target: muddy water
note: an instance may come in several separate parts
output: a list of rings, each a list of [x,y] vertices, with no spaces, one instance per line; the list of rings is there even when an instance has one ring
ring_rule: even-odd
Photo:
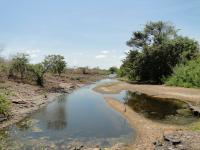
[[[163,123],[173,124],[180,125],[185,125],[199,120],[199,118],[195,117],[190,110],[187,104],[179,100],[171,99],[164,99],[154,98],[150,96],[143,94],[135,92],[125,91],[120,92],[122,93],[112,95],[112,97],[114,97],[127,105],[132,108],[135,112],[139,113],[149,119]]]
[[[102,147],[108,147],[113,145],[119,142],[122,143],[129,143],[133,141],[135,133],[134,129],[130,128],[130,127],[125,118],[123,118],[120,114],[109,108],[103,98],[103,95],[92,91],[92,89],[99,84],[110,82],[116,82],[112,79],[105,79],[93,84],[84,87],[76,90],[73,93],[60,96],[57,100],[51,103],[45,107],[33,114],[28,118],[8,128],[0,133],[1,137],[2,137],[0,146],[9,149],[46,149],[69,149],[70,145],[74,146],[81,145],[86,145],[89,147],[94,147],[98,145]]]

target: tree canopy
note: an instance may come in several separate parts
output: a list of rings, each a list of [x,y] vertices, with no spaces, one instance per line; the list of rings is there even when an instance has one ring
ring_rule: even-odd
[[[187,37],[183,37],[177,34],[177,29],[172,25],[168,23],[159,21],[160,22],[153,22],[147,23],[142,31],[138,31],[134,32],[132,37],[126,44],[132,48],[128,53],[125,59],[124,59],[119,71],[121,76],[126,76],[131,80],[135,80],[151,82],[162,82],[162,78],[169,76],[172,72],[174,67],[178,64],[185,63],[190,60],[196,57],[199,53],[199,47],[198,42],[194,40]]]
[[[64,56],[58,55],[47,55],[49,56],[45,57],[43,64],[44,64],[44,67],[50,70],[54,73],[58,73],[60,76],[61,74],[64,70],[66,66],[66,63],[64,59]]]
[[[10,71],[13,73],[20,73],[20,76],[22,80],[24,77],[24,75],[27,70],[27,66],[29,62],[29,55],[23,53],[19,53],[12,58],[12,62]]]

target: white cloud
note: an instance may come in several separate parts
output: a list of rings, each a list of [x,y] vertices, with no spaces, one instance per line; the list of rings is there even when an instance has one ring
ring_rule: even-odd
[[[122,60],[126,58],[126,55],[123,55],[119,56],[119,59]]]
[[[105,50],[100,52],[103,54],[108,54],[110,52]]]
[[[24,50],[24,52],[30,56],[31,63],[37,63],[38,62],[38,58],[41,58],[41,51],[38,49],[34,49],[32,50]]]
[[[109,56],[107,55],[101,54],[94,57],[97,59],[107,58]]]
[[[109,57],[111,53],[109,52],[111,51],[104,50],[99,52],[101,53],[100,54],[95,56],[96,59],[101,59]]]
[[[26,50],[26,53],[30,55],[31,59],[33,59],[37,57],[40,52],[40,50]]]

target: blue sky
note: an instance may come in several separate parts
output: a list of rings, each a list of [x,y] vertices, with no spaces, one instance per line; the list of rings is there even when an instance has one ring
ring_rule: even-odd
[[[88,66],[93,67],[98,66],[102,68],[107,68],[111,66],[119,66],[124,55],[124,52],[129,49],[125,43],[130,37],[132,32],[141,29],[146,22],[151,21],[156,21],[160,20],[172,22],[180,30],[180,34],[194,38],[200,42],[200,0],[125,0],[0,0],[0,47],[5,50],[0,54],[6,57],[8,57],[18,52],[25,52],[31,55],[31,62],[36,63],[42,60],[47,54],[60,54],[64,55],[69,66]]]

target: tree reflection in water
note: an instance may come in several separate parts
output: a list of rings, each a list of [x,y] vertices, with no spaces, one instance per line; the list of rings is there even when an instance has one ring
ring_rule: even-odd
[[[61,130],[66,128],[67,126],[67,117],[68,119],[67,111],[65,107],[67,99],[67,95],[65,95],[65,94],[60,96],[58,102],[57,100],[58,104],[59,105],[54,105],[53,107],[49,107],[47,110],[47,115],[48,113],[47,120],[47,129],[56,130]]]
[[[177,112],[177,110],[182,109],[188,109],[187,105],[183,102],[178,100],[172,99],[162,99],[153,97],[143,94],[135,92],[127,92],[126,95],[123,100],[125,104],[129,106],[136,112],[144,115],[145,117],[156,120],[164,120],[169,118],[174,119],[178,117],[176,116],[180,116]]]

